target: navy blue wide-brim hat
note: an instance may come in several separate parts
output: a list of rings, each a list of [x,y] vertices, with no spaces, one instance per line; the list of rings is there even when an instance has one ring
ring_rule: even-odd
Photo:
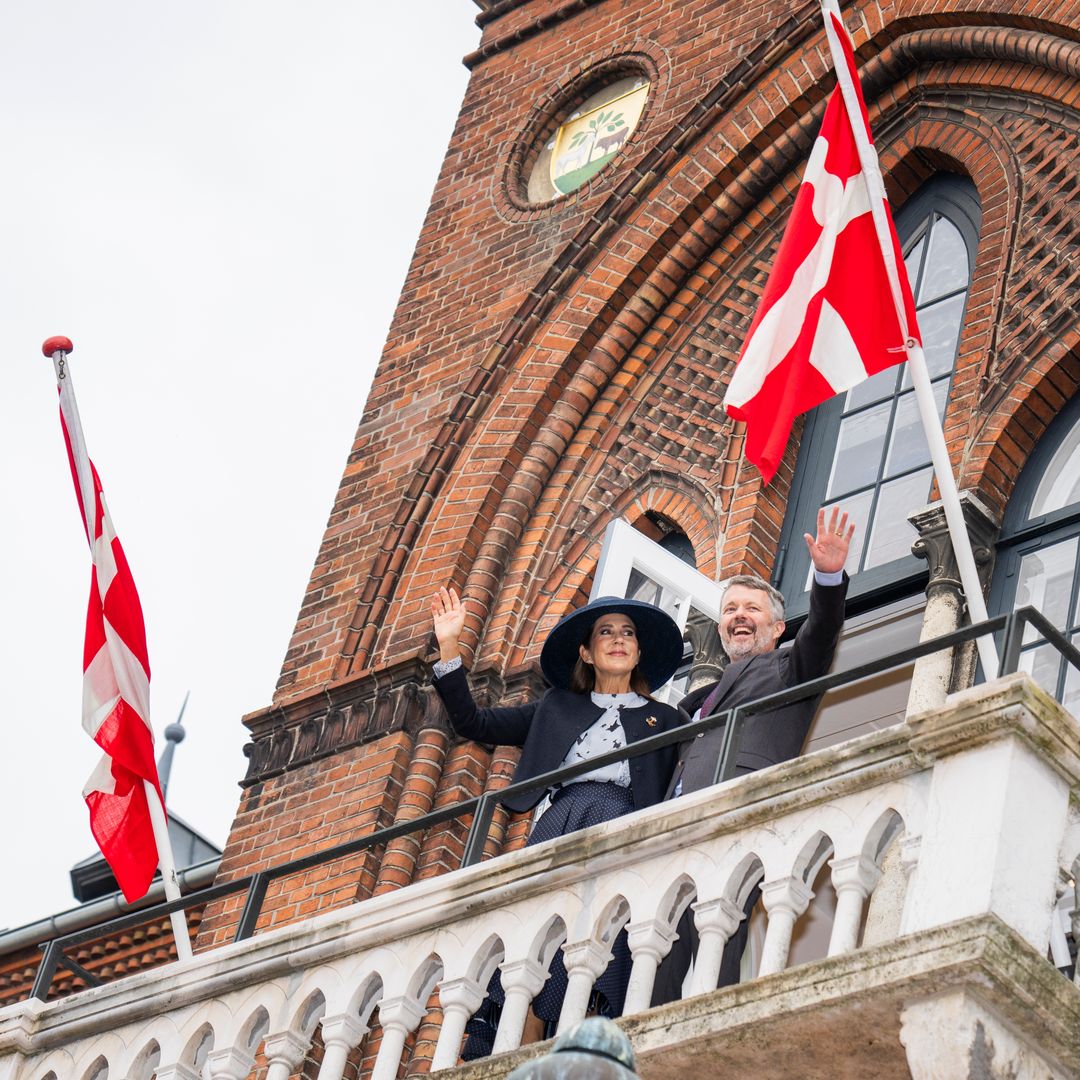
[[[579,646],[587,642],[593,626],[600,617],[612,614],[627,615],[635,625],[641,655],[638,668],[652,690],[658,689],[670,679],[680,665],[683,654],[682,636],[674,620],[659,608],[649,603],[617,597],[600,597],[564,617],[552,630],[545,641],[540,658],[542,670],[549,683],[558,688],[569,689],[571,675],[579,656]]]

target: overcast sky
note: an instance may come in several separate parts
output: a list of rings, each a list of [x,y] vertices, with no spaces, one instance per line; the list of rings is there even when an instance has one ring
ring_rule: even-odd
[[[95,850],[80,790],[100,754],[80,726],[82,636],[90,566],[58,423],[54,374],[39,347],[53,333],[73,338],[72,370],[86,438],[143,601],[150,650],[153,725],[158,737],[192,691],[169,792],[169,806],[220,846],[226,840],[245,767],[242,715],[269,704],[296,614],[468,77],[460,59],[479,41],[473,0],[158,0],[6,0],[0,15],[0,360],[0,477],[2,504],[4,738],[0,787],[0,928],[17,926],[74,906],[67,870]]]

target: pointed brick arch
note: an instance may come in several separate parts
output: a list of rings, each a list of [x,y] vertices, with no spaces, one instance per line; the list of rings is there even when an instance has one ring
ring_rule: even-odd
[[[700,573],[713,577],[716,566],[716,520],[707,490],[686,478],[657,470],[649,470],[642,483],[622,492],[611,507],[575,533],[564,527],[559,534],[560,539],[543,549],[520,551],[503,586],[486,629],[480,663],[514,670],[537,658],[545,635],[564,615],[587,600],[606,527],[613,518],[623,517],[635,526],[651,511],[666,517],[681,529],[693,545]]]

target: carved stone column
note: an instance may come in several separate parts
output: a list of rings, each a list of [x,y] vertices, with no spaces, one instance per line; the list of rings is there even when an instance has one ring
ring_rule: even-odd
[[[505,994],[505,1002],[494,1041],[492,1053],[497,1054],[514,1049],[520,1046],[528,1011],[533,999],[540,991],[548,977],[547,968],[531,959],[527,958],[522,960],[506,962],[500,966],[501,979]]]
[[[591,993],[595,982],[605,971],[612,958],[611,945],[589,939],[563,945],[563,953],[568,979],[568,984],[558,1022],[556,1033],[561,1034],[569,1028],[585,1018]]]
[[[395,1080],[400,1069],[402,1055],[408,1035],[418,1026],[426,1011],[421,1003],[410,996],[403,995],[393,998],[384,998],[379,1005],[379,1016],[383,1031],[382,1039],[371,1075],[371,1080]]]
[[[909,516],[909,520],[920,535],[912,546],[913,554],[928,561],[930,574],[926,592],[927,600],[920,640],[924,641],[958,629],[965,618],[967,609],[942,504],[937,502]],[[947,694],[972,683],[977,657],[973,641],[966,648],[943,650],[921,659],[915,664],[908,704],[908,716],[942,705]],[[961,492],[961,502],[984,594],[988,586],[993,567],[994,543],[1000,530],[1000,522],[973,492]]]
[[[203,1080],[201,1071],[191,1066],[177,1063],[170,1065],[159,1066],[154,1074],[157,1080]]]
[[[349,1054],[361,1041],[369,1029],[366,1020],[349,1014],[339,1014],[334,1016],[323,1018],[321,1031],[324,1050],[323,1060],[319,1070],[320,1080],[339,1080],[343,1077]]]
[[[632,969],[628,983],[624,1006],[624,1015],[631,1015],[649,1008],[657,969],[662,959],[667,956],[677,935],[674,929],[665,922],[652,919],[627,925],[628,941],[632,957]]]
[[[212,1080],[245,1080],[254,1065],[255,1055],[241,1048],[230,1047],[220,1050],[212,1051],[207,1055],[206,1068]]]
[[[719,978],[724,948],[744,917],[742,908],[726,898],[722,897],[713,900],[697,902],[693,906],[699,939],[699,944],[690,991],[690,996],[706,993],[716,989]]]
[[[440,985],[440,1001],[443,1011],[442,1024],[431,1064],[431,1072],[454,1067],[457,1063],[467,1022],[482,1004],[486,994],[485,988],[473,979],[463,977],[444,981]]]
[[[799,878],[792,876],[765,882],[762,886],[762,899],[768,916],[766,933],[758,975],[763,976],[786,969],[794,926],[797,920],[805,911],[814,895],[810,888]]]
[[[869,858],[861,854],[847,858],[831,860],[832,881],[837,897],[837,903],[827,956],[833,956],[848,952],[857,946],[863,906],[866,899],[873,891],[881,875],[880,868]]]
[[[264,1051],[267,1062],[266,1080],[287,1080],[301,1065],[311,1045],[311,1039],[293,1031],[289,1030],[266,1037]]]

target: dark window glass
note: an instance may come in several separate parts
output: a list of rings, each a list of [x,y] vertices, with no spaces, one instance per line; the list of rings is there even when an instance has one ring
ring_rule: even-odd
[[[1048,429],[1022,471],[1007,510],[999,543],[990,607],[998,613],[1029,605],[1038,609],[1076,645],[1080,640],[1080,445],[1080,398],[1074,398]],[[1030,627],[1025,633],[1020,666],[1076,715],[1080,710],[1080,674],[1051,646],[1044,643]]]

